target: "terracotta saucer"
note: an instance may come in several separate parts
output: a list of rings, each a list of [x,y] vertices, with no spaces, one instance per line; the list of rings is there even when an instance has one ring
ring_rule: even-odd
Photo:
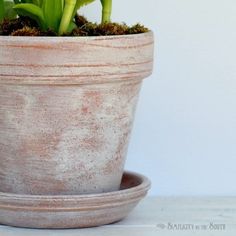
[[[0,224],[23,227],[36,228],[73,228],[92,227],[116,222],[127,216],[130,212],[147,193],[150,187],[150,181],[145,177],[139,174],[130,172],[124,172],[120,190],[112,192],[99,194],[75,195],[57,195],[53,196],[37,195],[23,195],[4,193],[0,192]]]

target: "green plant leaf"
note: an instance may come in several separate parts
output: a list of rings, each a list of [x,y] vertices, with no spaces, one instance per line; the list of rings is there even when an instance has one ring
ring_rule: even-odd
[[[21,3],[23,4],[18,4],[13,7],[13,9],[15,9],[18,14],[18,15],[27,16],[37,21],[42,30],[46,30],[47,26],[45,23],[44,15],[42,9],[39,7],[33,4],[29,3]]]
[[[42,7],[43,9],[45,21],[48,27],[48,28],[52,29],[56,32],[57,32],[60,24],[60,22],[62,15],[63,11],[63,7],[62,3],[64,3],[60,0],[44,0],[43,3]]]
[[[0,22],[4,19],[5,15],[5,11],[4,0],[0,0]]]
[[[13,0],[15,4],[26,3],[30,3],[34,4],[38,6],[41,6],[42,5],[42,1],[44,0]]]
[[[44,0],[33,0],[33,3],[42,8],[42,7]],[[63,0],[63,1],[64,1],[65,0]]]
[[[36,5],[40,7],[40,1],[38,0],[32,0],[32,2],[35,6]]]
[[[71,22],[73,18],[73,14],[77,1],[75,0],[65,0],[65,4],[64,6],[62,18],[60,24],[59,31],[59,35],[62,35],[68,32],[69,27]]]
[[[35,1],[31,0],[21,0],[21,3],[33,3]]]
[[[111,20],[112,3],[112,0],[100,0],[102,5],[102,23],[110,22]]]
[[[14,3],[10,1],[5,1],[5,18],[9,19],[13,19],[17,17],[16,11],[13,9]]]
[[[70,22],[68,29],[68,32],[72,32],[77,26],[74,22]]]

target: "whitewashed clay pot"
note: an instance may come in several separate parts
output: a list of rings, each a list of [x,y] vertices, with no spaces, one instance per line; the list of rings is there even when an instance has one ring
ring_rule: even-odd
[[[126,217],[146,194],[150,186],[150,181],[145,177],[139,174],[127,172],[125,172],[122,179],[121,186],[121,190],[107,193],[75,195],[26,195],[3,193],[0,192],[0,223],[2,224],[21,227],[38,228],[80,228],[96,226],[116,222]]]
[[[43,195],[48,194],[80,194],[110,192],[119,189],[124,168],[125,159],[133,121],[134,114],[142,80],[151,74],[153,63],[153,36],[152,32],[142,34],[121,36],[68,38],[64,37],[0,37],[0,178],[0,192]]]

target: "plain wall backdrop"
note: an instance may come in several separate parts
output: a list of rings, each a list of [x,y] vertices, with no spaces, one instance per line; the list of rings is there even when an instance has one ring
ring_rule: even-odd
[[[127,160],[126,169],[136,171],[144,174],[152,180],[152,188],[149,195],[236,195],[236,55],[236,0],[231,0],[113,0],[113,21],[131,23],[141,22],[153,30],[156,37],[155,63],[153,76],[144,81],[138,107]],[[90,20],[98,21],[100,13],[97,9],[99,1],[83,9],[82,13],[86,14]]]

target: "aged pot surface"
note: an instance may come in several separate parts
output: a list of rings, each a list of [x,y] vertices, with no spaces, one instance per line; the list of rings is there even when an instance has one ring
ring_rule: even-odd
[[[82,195],[48,195],[32,195],[8,194],[0,192],[0,223],[3,224],[15,226],[35,228],[79,228],[97,226],[116,222],[127,216],[130,212],[147,193],[147,192],[150,187],[150,181],[145,177],[135,173],[125,172],[122,179],[121,188],[117,191],[105,193]]]
[[[107,192],[119,189],[124,167],[125,160],[134,114],[142,79],[151,74],[153,62],[153,33],[149,32],[144,34],[123,36],[72,38],[12,37],[0,37],[0,182],[0,191],[4,192],[24,194],[75,194]]]

